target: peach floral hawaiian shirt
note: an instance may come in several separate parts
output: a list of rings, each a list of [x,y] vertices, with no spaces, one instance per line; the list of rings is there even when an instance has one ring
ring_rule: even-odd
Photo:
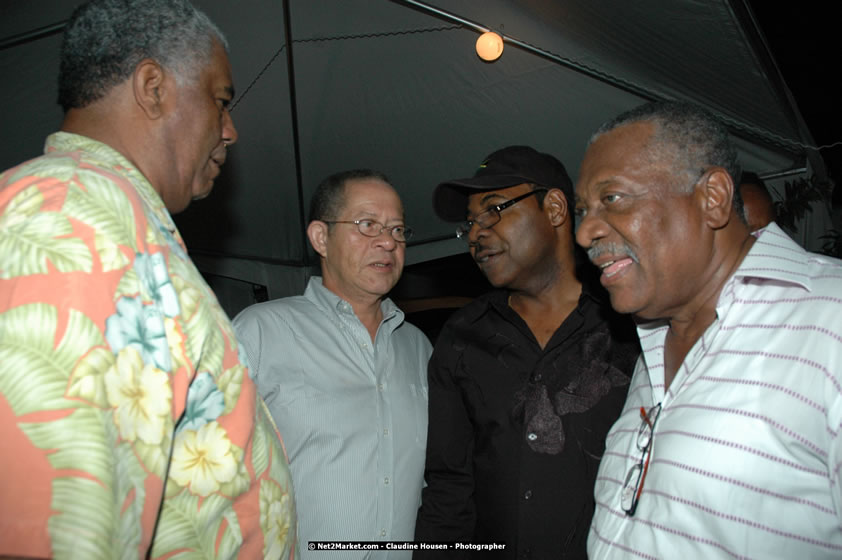
[[[128,558],[293,558],[297,555],[295,506],[288,466],[280,438],[257,393],[230,322],[188,256],[183,241],[157,193],[133,165],[110,147],[85,137],[60,132],[48,137],[45,155],[0,174],[0,516],[0,555],[95,559]]]

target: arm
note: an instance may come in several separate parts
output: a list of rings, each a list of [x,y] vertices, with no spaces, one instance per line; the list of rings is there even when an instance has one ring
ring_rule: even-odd
[[[166,316],[151,298],[152,293],[167,295],[155,283],[140,283],[139,253],[148,264],[150,252],[165,253],[167,248],[146,246],[146,230],[137,216],[126,184],[96,172],[74,168],[65,159],[34,159],[33,169],[19,168],[0,179],[0,335],[0,436],[7,457],[16,457],[0,466],[0,554],[64,558],[76,555],[105,557],[133,547],[145,555],[160,505],[174,419],[170,404],[180,397],[171,377],[176,361],[169,346]],[[132,401],[140,393],[151,397]]]
[[[425,476],[426,486],[422,492],[422,504],[418,513],[415,536],[416,540],[433,542],[442,541],[471,540],[474,532],[475,516],[473,466],[473,428],[459,387],[452,376],[459,356],[452,348],[452,330],[445,328],[428,365],[429,399],[429,419]],[[426,554],[415,552],[414,558],[421,558]]]
[[[280,395],[280,380],[277,360],[273,360],[272,348],[284,348],[284,365],[290,365],[295,359],[295,354],[292,350],[295,344],[295,338],[292,331],[277,308],[272,307],[271,302],[253,305],[240,312],[233,321],[236,337],[245,355],[250,376],[254,381],[259,395],[271,410],[273,401]]]

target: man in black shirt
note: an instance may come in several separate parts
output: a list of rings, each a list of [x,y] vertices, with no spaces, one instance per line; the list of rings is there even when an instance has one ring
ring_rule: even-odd
[[[601,288],[584,280],[590,267],[573,240],[573,185],[563,165],[555,158],[525,146],[511,146],[490,154],[473,177],[441,183],[432,197],[436,213],[446,221],[461,222],[456,234],[467,242],[474,259],[495,289],[456,312],[442,329],[429,365],[429,425],[424,489],[416,526],[416,540],[506,543],[500,558],[586,558],[585,544],[594,507],[593,486],[607,431],[620,414],[639,347],[632,322],[613,313]]]

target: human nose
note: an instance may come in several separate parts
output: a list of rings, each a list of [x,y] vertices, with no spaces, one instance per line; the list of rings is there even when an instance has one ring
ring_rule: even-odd
[[[223,111],[222,134],[223,143],[227,146],[234,144],[238,138],[238,133],[234,124],[233,119],[229,111],[227,109]]]
[[[394,250],[398,242],[393,238],[392,230],[387,227],[383,227],[378,235],[374,239],[375,243],[389,251]]]
[[[586,249],[590,248],[595,241],[605,236],[606,232],[605,230],[607,226],[604,221],[600,219],[597,215],[592,212],[584,212],[579,221],[575,236],[577,243]]]
[[[476,245],[478,241],[480,236],[486,236],[488,233],[488,229],[480,225],[476,220],[472,222],[471,226],[466,235],[467,240],[469,245]]]

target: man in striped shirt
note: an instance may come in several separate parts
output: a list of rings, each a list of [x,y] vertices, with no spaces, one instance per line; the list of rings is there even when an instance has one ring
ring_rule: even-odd
[[[734,177],[739,177],[736,153],[723,126],[704,110],[686,103],[662,102],[636,108],[603,125],[591,139],[577,185],[578,242],[587,249],[616,310],[636,316],[643,353],[637,365],[622,415],[609,432],[595,490],[597,505],[588,544],[590,558],[839,558],[842,554],[842,493],[840,486],[842,403],[842,271],[839,261],[806,252],[772,223],[755,238],[740,217]]]

